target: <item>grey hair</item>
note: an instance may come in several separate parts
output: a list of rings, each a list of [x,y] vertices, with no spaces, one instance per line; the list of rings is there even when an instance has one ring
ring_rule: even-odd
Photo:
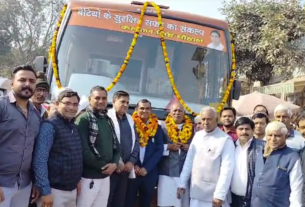
[[[280,130],[282,134],[286,136],[288,134],[288,130],[286,126],[286,125],[281,122],[276,121],[272,121],[274,122],[270,122],[266,127],[265,129],[266,135],[268,131]]]
[[[278,104],[274,110],[274,116],[276,116],[276,113],[280,111],[284,111],[287,112],[288,116],[291,118],[293,116],[293,112],[289,106],[282,104],[279,105]]]
[[[216,119],[218,117],[218,113],[217,113],[216,109],[210,106],[205,106],[207,107],[203,107],[200,112],[200,117],[202,114],[203,113],[207,111],[212,111],[214,114]]]
[[[201,121],[201,118],[199,114],[198,117],[197,115],[194,119],[194,122],[197,123]]]

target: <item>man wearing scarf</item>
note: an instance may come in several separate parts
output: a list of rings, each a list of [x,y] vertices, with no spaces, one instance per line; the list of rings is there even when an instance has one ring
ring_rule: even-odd
[[[107,113],[112,120],[113,121],[116,135],[120,144],[120,152],[121,158],[120,158],[118,167],[115,173],[112,174],[110,178],[110,193],[108,203],[108,207],[124,207],[127,189],[128,179],[135,179],[136,175],[135,174],[134,166],[138,160],[139,152],[140,148],[137,135],[136,136],[134,122],[131,116],[127,113],[129,106],[129,94],[124,91],[117,91],[113,96],[113,108],[109,110]]]
[[[89,99],[89,105],[84,113],[79,116],[76,122],[81,138],[83,153],[83,162],[82,189],[77,202],[77,207],[105,207],[107,206],[110,189],[110,180],[109,176],[116,170],[120,157],[119,144],[114,130],[114,126],[111,119],[108,117],[106,109],[107,105],[107,92],[105,88],[100,86],[96,86],[91,89]]]
[[[270,122],[266,128],[266,140],[267,142],[264,151],[258,152],[255,169],[255,176],[252,194],[251,206],[256,207],[302,207],[302,198],[303,178],[299,154],[287,146],[286,141],[287,137],[289,136],[287,127],[282,122]]]
[[[137,105],[136,110],[132,116],[135,123],[137,133],[139,137],[140,148],[139,159],[135,166],[136,179],[130,179],[128,183],[128,190],[126,200],[125,207],[134,207],[136,203],[137,195],[139,195],[139,207],[150,207],[154,189],[157,183],[159,173],[158,172],[158,164],[163,155],[164,133],[161,127],[158,123],[158,119],[155,114],[152,113],[151,103],[146,99],[144,99],[139,101]]]
[[[189,207],[189,202],[188,185],[186,188],[186,193],[179,200],[176,194],[179,183],[180,175],[189,148],[189,144],[191,143],[194,131],[193,123],[192,122],[185,113],[183,106],[178,102],[176,102],[171,105],[170,109],[170,113],[167,117],[164,123],[160,123],[166,135],[165,137],[163,157],[160,163],[158,189],[158,206],[163,207]]]

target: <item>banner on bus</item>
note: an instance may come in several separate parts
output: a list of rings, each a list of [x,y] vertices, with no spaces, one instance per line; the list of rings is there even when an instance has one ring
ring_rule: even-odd
[[[96,8],[74,8],[68,25],[83,26],[109,30],[134,34],[140,15],[130,12],[108,10]],[[165,39],[185,43],[192,44],[197,46],[206,47],[227,52],[225,37],[224,31],[200,25],[173,20],[163,18],[163,26],[165,33]],[[159,38],[159,25],[157,17],[147,16],[147,14],[144,18],[140,35]]]

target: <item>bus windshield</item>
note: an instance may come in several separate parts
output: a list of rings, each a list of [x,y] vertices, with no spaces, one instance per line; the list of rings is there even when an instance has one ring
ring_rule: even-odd
[[[97,9],[95,17],[92,12],[80,14],[80,10],[73,11],[62,38],[58,53],[58,63],[59,73],[62,85],[76,90],[80,95],[88,96],[91,88],[97,85],[108,87],[119,71],[132,41],[136,22],[123,22],[122,17],[125,13],[117,13],[121,18],[121,24],[116,24],[115,14],[111,14],[106,18],[106,12]],[[182,34],[180,27],[174,32],[169,32],[169,26],[164,26],[166,34],[166,46],[175,83],[183,99],[193,110],[198,112],[202,106],[220,102],[222,91],[226,86],[229,69],[229,57],[223,31],[197,25],[186,24],[170,21],[176,26],[183,25],[189,28],[193,27],[198,31]],[[145,98],[151,101],[153,107],[166,108],[174,95],[166,70],[162,49],[158,35],[158,27],[142,30],[127,68],[116,86],[109,93],[109,102],[114,92],[118,90],[126,90],[130,95],[130,103],[135,104],[140,100]],[[57,87],[53,77],[52,84],[52,94],[56,93]],[[131,18],[138,18],[137,14],[127,15]],[[145,16],[145,21],[150,20]],[[165,25],[167,20],[163,20]]]

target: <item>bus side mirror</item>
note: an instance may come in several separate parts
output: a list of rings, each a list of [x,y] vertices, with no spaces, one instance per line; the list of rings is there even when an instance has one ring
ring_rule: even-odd
[[[39,56],[35,57],[35,58],[33,62],[34,69],[37,71],[41,71],[45,73],[48,65],[47,66],[47,61],[46,57],[42,56]]]
[[[236,100],[240,100],[239,99],[241,92],[241,82],[238,80],[234,80],[233,84],[232,99]]]

